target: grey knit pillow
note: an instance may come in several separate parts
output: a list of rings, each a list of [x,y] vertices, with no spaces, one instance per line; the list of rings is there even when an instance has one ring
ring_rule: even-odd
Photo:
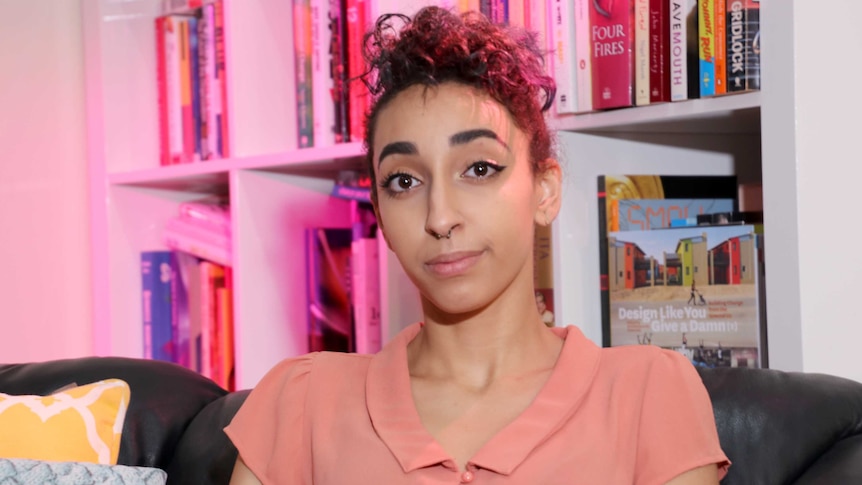
[[[0,458],[0,484],[9,485],[165,485],[167,476],[163,470],[155,468],[126,466],[122,465],[106,465],[78,462],[57,462],[11,458]]]

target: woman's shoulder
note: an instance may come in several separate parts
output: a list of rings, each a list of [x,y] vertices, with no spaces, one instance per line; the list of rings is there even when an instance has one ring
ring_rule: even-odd
[[[700,379],[694,366],[687,358],[678,352],[653,345],[628,345],[602,349],[600,372],[606,378],[622,379],[646,383],[657,380],[688,381],[698,383]]]

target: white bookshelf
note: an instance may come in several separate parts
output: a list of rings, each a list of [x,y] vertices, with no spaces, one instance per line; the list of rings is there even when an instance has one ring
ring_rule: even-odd
[[[91,186],[95,351],[102,355],[141,356],[139,251],[162,248],[159,229],[180,202],[208,194],[228,194],[232,205],[238,387],[252,387],[276,361],[305,351],[305,300],[303,226],[345,222],[346,204],[328,197],[332,175],[340,168],[362,164],[362,147],[358,144],[297,150],[290,4],[283,0],[225,0],[230,130],[233,159],[159,168],[153,18],[158,14],[158,0],[84,0],[83,5]],[[596,176],[602,173],[737,174],[741,180],[764,181],[768,276],[769,351],[771,367],[802,370],[802,321],[783,305],[789,299],[799,299],[800,276],[798,252],[782,241],[796,230],[798,220],[784,206],[800,202],[795,180],[783,174],[787,146],[795,142],[794,106],[785,86],[777,80],[794,73],[792,54],[783,43],[794,29],[792,9],[780,0],[762,1],[764,50],[763,70],[764,91],[553,119],[565,172],[564,206],[554,229],[555,295],[559,323],[579,325],[596,343],[601,341],[599,302]],[[388,337],[420,317],[418,298],[390,253],[380,266],[384,284],[384,335]]]

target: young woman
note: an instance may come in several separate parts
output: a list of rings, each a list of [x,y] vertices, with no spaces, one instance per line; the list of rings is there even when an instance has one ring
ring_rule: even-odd
[[[679,354],[649,346],[599,349],[574,327],[548,329],[537,312],[533,281],[533,238],[535,225],[550,225],[560,209],[561,171],[552,154],[551,134],[542,115],[553,99],[554,83],[545,73],[533,36],[492,24],[478,14],[459,16],[435,7],[422,10],[411,20],[397,15],[380,18],[368,42],[376,100],[369,117],[366,140],[369,167],[374,181],[373,203],[386,241],[421,294],[424,321],[407,327],[376,356],[318,353],[285,360],[270,371],[251,394],[226,431],[240,451],[231,483],[300,484],[540,484],[717,484],[729,464],[719,445],[710,402],[694,367]]]

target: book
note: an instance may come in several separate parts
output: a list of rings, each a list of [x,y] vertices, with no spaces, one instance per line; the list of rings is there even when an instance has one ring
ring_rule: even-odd
[[[216,75],[217,81],[213,89],[217,90],[221,99],[217,106],[217,137],[221,157],[229,157],[231,152],[229,121],[228,82],[226,59],[226,46],[224,12],[224,5],[222,0],[213,1],[214,9],[214,24],[216,67]]]
[[[726,66],[727,74],[727,92],[740,92],[760,89],[760,43],[759,0],[727,0],[727,53],[728,61]]]
[[[365,122],[366,114],[370,106],[371,97],[365,85],[359,77],[366,72],[367,66],[362,51],[364,41],[363,37],[369,22],[369,10],[366,0],[346,0],[347,73],[347,78],[349,133],[351,143],[364,141],[365,133]]]
[[[200,309],[201,321],[199,354],[200,364],[200,374],[212,379],[215,377],[213,364],[214,354],[218,341],[216,335],[218,303],[217,298],[217,289],[224,286],[225,270],[224,266],[209,261],[203,260],[199,263],[198,268],[200,272],[199,280],[200,286]]]
[[[215,30],[215,4],[206,4],[202,8],[198,24],[198,54],[199,78],[201,105],[201,160],[211,160],[221,158],[223,154],[219,134],[219,118],[221,111],[221,89],[217,72]]]
[[[715,4],[716,0],[698,0],[698,9],[699,61],[700,97],[707,97],[714,96],[716,92],[715,81],[715,8]]]
[[[182,115],[182,163],[189,163],[194,161],[196,144],[195,137],[196,132],[194,120],[192,76],[190,38],[189,33],[192,17],[186,17],[177,20],[180,63],[179,75],[180,83],[180,103]]]
[[[205,199],[193,200],[180,203],[178,209],[179,217],[192,221],[196,224],[206,226],[224,235],[229,237],[231,229],[230,207],[224,199],[220,198],[207,198]]]
[[[169,130],[169,121],[167,79],[166,50],[166,17],[157,17],[154,22],[155,28],[156,49],[157,87],[157,97],[159,118],[160,166],[171,165],[171,160]]]
[[[575,43],[576,36],[575,29],[575,17],[571,1],[563,0],[552,0],[551,32],[553,57],[552,61],[554,77],[557,85],[556,97],[554,105],[557,114],[570,114],[579,112],[578,102],[577,67],[577,61]]]
[[[350,287],[351,281],[350,260],[353,236],[352,228],[309,227],[305,229],[306,251],[307,304],[309,351],[332,351],[349,352],[354,351],[353,318]]]
[[[610,302],[609,297],[608,262],[608,239],[611,228],[620,228],[618,205],[620,200],[661,199],[734,199],[737,192],[737,181],[735,176],[695,176],[638,174],[610,174],[598,176],[597,180],[599,257],[600,273],[600,304],[603,321],[609,321]],[[604,346],[610,345],[610,335],[606,330],[601,338]]]
[[[167,220],[162,235],[163,241],[168,248],[188,253],[203,259],[227,266],[232,266],[231,255],[230,238],[225,234],[211,229],[206,226],[197,225],[183,218],[177,217]]]
[[[649,44],[650,60],[649,64],[650,74],[650,103],[671,102],[670,57],[670,49],[669,45],[670,35],[670,15],[669,11],[670,5],[668,0],[650,0],[649,11],[650,20],[649,31]]]
[[[697,0],[670,0],[670,11],[671,19],[669,23],[670,34],[669,39],[671,70],[671,101],[679,101],[698,98],[700,94],[699,75],[699,54],[698,17]]]
[[[312,74],[312,24],[310,0],[293,0],[293,17],[296,89],[296,97],[297,107],[296,111],[297,123],[297,142],[299,148],[306,148],[315,146],[314,130],[313,95],[314,88]]]
[[[170,251],[144,251],[140,254],[141,282],[142,295],[143,337],[144,343],[143,358],[174,362],[173,343],[174,322],[173,317],[173,291],[172,287],[174,276],[172,259],[174,254]]]
[[[159,87],[163,89],[160,93],[159,98],[164,101],[164,112],[159,115],[163,123],[162,129],[161,165],[170,165],[182,163],[184,159],[184,119],[182,101],[181,60],[181,40],[180,27],[183,17],[175,15],[156,18],[156,24],[161,33],[157,37],[157,46],[163,59],[157,62],[157,74],[159,78]]]
[[[727,73],[726,68],[727,55],[726,16],[726,0],[714,0],[714,29],[715,33],[714,40],[714,55],[715,59],[714,63],[715,71],[715,95],[721,95],[726,94]]]
[[[188,25],[188,29],[187,33],[188,41],[188,57],[191,92],[192,133],[193,141],[191,152],[191,161],[198,162],[202,160],[202,118],[200,70],[199,20],[197,16],[192,16],[187,19]]]
[[[634,102],[633,96],[634,84],[634,0],[613,1],[609,0],[594,0],[590,7],[592,76],[593,108],[598,110],[633,106]]]
[[[611,346],[640,344],[655,345],[679,352],[696,365],[708,367],[761,367],[766,350],[761,341],[758,256],[754,227],[749,225],[728,225],[646,231],[614,232],[608,236],[608,257],[609,317],[603,324]]]
[[[366,173],[353,170],[346,170],[339,173],[331,191],[331,195],[338,198],[369,203],[371,202],[371,177]]]
[[[313,142],[312,146],[317,147],[332,146],[335,142],[335,107],[332,95],[334,88],[334,80],[330,73],[330,51],[333,33],[330,29],[330,0],[309,0],[311,37],[311,62],[312,104]]]
[[[579,112],[589,112],[593,110],[592,64],[591,51],[590,0],[574,0],[575,32],[575,41],[577,92],[577,104]],[[539,0],[535,3],[545,3]]]
[[[650,0],[635,0],[634,17],[634,49],[635,105],[641,106],[650,104],[650,64],[651,60],[650,43]]]
[[[172,315],[174,324],[173,343],[174,354],[176,363],[187,368],[192,368],[192,319],[193,311],[191,298],[192,284],[198,271],[198,259],[190,254],[178,251],[173,251],[171,259],[173,273],[172,284]]]
[[[331,99],[334,116],[333,125],[334,143],[343,143],[350,141],[349,124],[349,101],[347,73],[348,71],[346,17],[346,0],[329,0],[329,28],[330,32],[329,61],[329,73],[332,85]]]

